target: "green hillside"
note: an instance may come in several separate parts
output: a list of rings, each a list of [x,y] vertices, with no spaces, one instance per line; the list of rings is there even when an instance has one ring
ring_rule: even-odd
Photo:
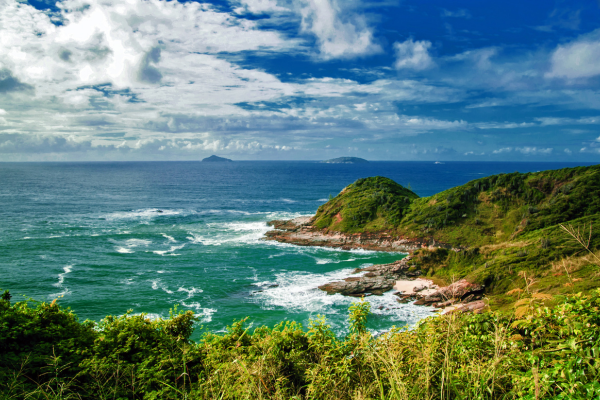
[[[416,251],[411,263],[425,275],[444,285],[464,277],[472,282],[484,284],[492,306],[502,308],[511,304],[519,297],[505,294],[517,288],[516,292],[528,290],[556,294],[584,292],[600,286],[600,278],[597,265],[600,236],[593,228],[600,225],[600,165],[522,174],[518,173],[502,174],[479,179],[425,198],[420,198],[411,191],[386,178],[378,177],[362,179],[347,187],[337,196],[318,209],[314,223],[315,227],[349,233],[385,231],[411,238],[433,238],[437,242],[447,243],[462,250],[456,251],[440,248],[436,250],[423,249]],[[560,225],[572,230],[585,245],[580,243]]]
[[[475,180],[429,197],[419,198],[415,193],[387,178],[379,177],[360,179],[348,186],[337,196],[319,208],[313,224],[320,229],[327,228],[331,230],[349,233],[386,230],[411,237],[432,237],[436,240],[458,246],[467,246],[492,244],[514,239],[520,235],[600,212],[600,165],[529,173],[501,174]]]
[[[411,205],[412,201],[418,198],[417,194],[387,178],[377,176],[358,180],[344,189],[334,198],[319,208],[315,218],[314,225],[321,229],[325,228],[348,233],[358,232],[366,230],[373,231],[392,229],[399,224]]]
[[[400,233],[418,236],[431,236],[440,241],[456,245],[478,245],[498,243],[514,239],[524,234],[586,216],[600,213],[600,165],[565,169],[522,174],[518,173],[496,175],[472,181],[464,185],[447,190],[430,197],[418,199],[412,202],[409,210],[395,229]]]

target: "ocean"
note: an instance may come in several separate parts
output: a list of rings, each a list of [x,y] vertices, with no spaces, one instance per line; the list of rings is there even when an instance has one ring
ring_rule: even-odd
[[[425,197],[474,179],[498,173],[529,172],[591,164],[556,163],[376,162],[365,164],[326,164],[314,162],[272,161],[243,161],[229,163],[171,162],[0,163],[0,289],[10,289],[14,301],[30,298],[40,301],[57,300],[62,306],[69,307],[82,319],[99,320],[107,315],[122,315],[131,309],[134,314],[147,313],[149,317],[167,317],[171,308],[178,304],[180,309],[194,311],[200,318],[193,337],[198,338],[203,331],[221,332],[235,320],[248,317],[248,324],[272,326],[281,321],[292,320],[308,325],[310,319],[322,314],[339,335],[347,333],[347,307],[358,299],[327,294],[317,289],[318,285],[348,277],[355,268],[400,260],[405,254],[304,247],[263,241],[267,221],[314,214],[319,206],[358,178],[378,175],[390,178]],[[381,296],[369,296],[373,313],[367,325],[373,332],[413,324],[432,313],[431,308],[396,303],[391,292]]]

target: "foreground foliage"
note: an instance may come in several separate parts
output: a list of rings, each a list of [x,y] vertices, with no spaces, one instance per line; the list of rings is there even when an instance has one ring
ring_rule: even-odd
[[[7,399],[368,399],[592,399],[600,397],[600,291],[586,295],[578,294],[554,298],[550,295],[537,293],[520,299],[515,312],[501,314],[492,312],[476,315],[450,315],[428,318],[411,331],[396,329],[381,337],[373,338],[365,327],[370,304],[357,302],[350,308],[350,334],[343,338],[336,337],[322,316],[312,321],[307,330],[295,322],[284,322],[272,328],[262,327],[251,330],[244,321],[237,321],[222,334],[207,333],[197,344],[189,339],[196,319],[191,312],[174,312],[167,320],[149,320],[145,314],[106,318],[99,323],[79,322],[72,312],[54,303],[17,302],[12,305],[7,291],[0,302],[0,398]]]

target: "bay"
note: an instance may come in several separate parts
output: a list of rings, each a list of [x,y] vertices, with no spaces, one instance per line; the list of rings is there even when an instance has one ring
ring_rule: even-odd
[[[339,295],[329,296],[316,288],[321,284],[349,276],[355,268],[398,260],[404,254],[302,247],[263,241],[267,221],[314,214],[319,206],[358,178],[380,175],[412,188],[419,196],[427,196],[474,179],[498,173],[530,172],[576,166],[572,163],[373,162],[366,164],[331,164],[291,161],[242,161],[230,163],[173,162],[33,163],[0,163],[0,288],[11,290],[14,302],[28,297],[40,301],[51,301],[56,298],[61,305],[72,308],[82,319],[100,320],[106,315],[121,315],[130,310],[134,313],[147,313],[151,317],[165,317],[174,305],[194,311],[201,318],[195,337],[204,330],[221,331],[234,320],[249,317],[248,322],[255,326],[293,319],[304,324],[321,313],[340,335],[347,331],[347,308],[355,299]],[[375,331],[413,323],[431,314],[430,308],[396,304],[391,293],[369,297],[374,315],[369,320],[369,328]]]

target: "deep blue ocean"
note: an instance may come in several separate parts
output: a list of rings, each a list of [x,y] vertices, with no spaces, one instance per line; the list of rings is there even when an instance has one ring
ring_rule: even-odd
[[[313,162],[249,162],[226,163],[176,162],[32,163],[0,163],[0,289],[10,289],[14,302],[26,297],[45,302],[58,298],[59,304],[72,308],[81,319],[99,320],[107,314],[122,315],[130,309],[135,313],[148,313],[150,317],[165,316],[175,304],[194,311],[201,319],[195,337],[203,330],[221,331],[234,320],[248,316],[253,325],[272,325],[285,319],[305,323],[319,314],[325,315],[338,334],[347,330],[347,308],[355,299],[336,295],[330,296],[316,289],[320,284],[349,276],[354,268],[401,259],[404,254],[302,247],[263,241],[267,221],[314,214],[319,206],[358,178],[378,175],[385,176],[413,189],[419,196],[427,196],[474,179],[498,173],[527,172],[576,166],[572,163],[559,163],[373,162],[366,164],[325,164]],[[368,324],[373,331],[412,323],[432,313],[429,308],[395,303],[392,293],[369,297],[374,313]]]

